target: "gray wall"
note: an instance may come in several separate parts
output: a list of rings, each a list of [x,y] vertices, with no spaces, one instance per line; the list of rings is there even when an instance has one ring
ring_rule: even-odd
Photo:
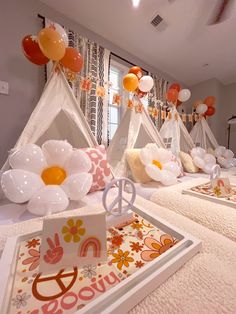
[[[21,41],[24,36],[28,34],[37,34],[42,27],[42,22],[37,16],[38,13],[51,19],[62,25],[66,26],[100,44],[113,52],[150,71],[166,78],[171,81],[174,81],[171,77],[152,67],[106,40],[78,24],[68,19],[64,16],[37,0],[6,0],[1,2],[0,31],[1,44],[0,73],[0,80],[9,82],[10,92],[8,96],[0,95],[0,166],[3,164],[7,156],[7,152],[13,147],[26,123],[39,98],[43,88],[44,82],[44,72],[43,67],[39,67],[30,63],[23,55],[21,48]]]

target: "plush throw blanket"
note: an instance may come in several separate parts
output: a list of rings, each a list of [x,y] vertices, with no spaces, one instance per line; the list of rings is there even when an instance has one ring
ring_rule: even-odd
[[[164,188],[158,190],[151,196],[150,200],[155,203],[166,207],[171,210],[183,215],[200,224],[229,238],[234,241],[236,241],[236,209],[231,207],[211,202],[194,196],[182,194],[182,190],[201,184],[205,183],[210,180],[201,178],[199,179],[195,179],[182,183],[178,185]]]

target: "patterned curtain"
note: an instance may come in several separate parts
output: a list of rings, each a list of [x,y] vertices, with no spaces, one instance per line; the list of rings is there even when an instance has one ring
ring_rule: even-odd
[[[80,107],[82,110],[89,124],[91,129],[99,144],[103,144],[107,146],[108,140],[108,82],[110,54],[111,52],[104,48],[84,37],[69,29],[65,28],[69,39],[69,46],[78,49],[83,57],[84,63],[83,68],[78,77],[74,80],[69,82]],[[103,97],[97,95],[97,87],[101,87],[104,92]],[[89,82],[87,90],[81,88],[82,81],[87,82]],[[46,26],[48,26],[54,22],[47,19],[45,21]]]
[[[150,74],[154,80],[154,84],[153,88],[150,92],[151,94],[149,98],[149,108],[151,108],[151,110],[155,109],[157,116],[153,117],[152,114],[150,114],[153,121],[157,128],[160,129],[164,121],[163,120],[163,116],[162,111],[164,110],[166,102],[166,94],[168,86],[168,81],[153,74]]]

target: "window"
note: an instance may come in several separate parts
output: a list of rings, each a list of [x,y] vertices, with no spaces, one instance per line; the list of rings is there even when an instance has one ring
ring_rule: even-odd
[[[127,73],[128,73],[129,68],[123,65],[112,59],[111,58],[111,63],[109,77],[110,77],[109,81],[111,82],[112,86],[110,87],[109,94],[109,139],[110,141],[113,137],[115,133],[122,118],[122,116],[126,108],[126,98],[128,97],[128,93],[125,92],[122,85],[123,76]],[[113,99],[114,95],[116,95],[120,96],[120,104],[113,104]]]

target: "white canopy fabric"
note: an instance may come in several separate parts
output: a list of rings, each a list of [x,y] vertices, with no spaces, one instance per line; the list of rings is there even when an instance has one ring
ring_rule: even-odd
[[[111,166],[113,173],[115,177],[128,177],[128,167],[125,155],[125,149],[140,148],[144,147],[147,143],[156,143],[158,147],[165,147],[165,146],[160,136],[158,131],[155,127],[148,114],[145,108],[143,106],[142,112],[136,112],[135,109],[131,109],[127,108],[124,116],[108,148],[107,152],[108,160]]]
[[[219,145],[216,140],[214,135],[211,130],[205,118],[203,117],[201,117],[196,123],[193,128],[190,134],[194,142],[197,147],[201,147],[206,150],[209,148],[216,149]]]
[[[169,118],[166,119],[160,130],[160,134],[167,148],[171,149],[172,153],[178,157],[181,150],[182,151],[188,153],[189,153],[191,149],[195,146],[193,141],[190,135],[178,113],[175,106],[173,106],[170,111]]]
[[[82,112],[64,75],[58,67],[57,71],[54,71],[46,84],[42,94],[38,103],[31,115],[24,129],[12,151],[14,151],[29,143],[34,143],[39,145],[43,144],[46,140],[52,139],[57,140],[67,140],[74,148],[91,147],[97,145],[97,142],[91,131],[87,122]],[[0,172],[6,171],[9,168],[8,159]]]

